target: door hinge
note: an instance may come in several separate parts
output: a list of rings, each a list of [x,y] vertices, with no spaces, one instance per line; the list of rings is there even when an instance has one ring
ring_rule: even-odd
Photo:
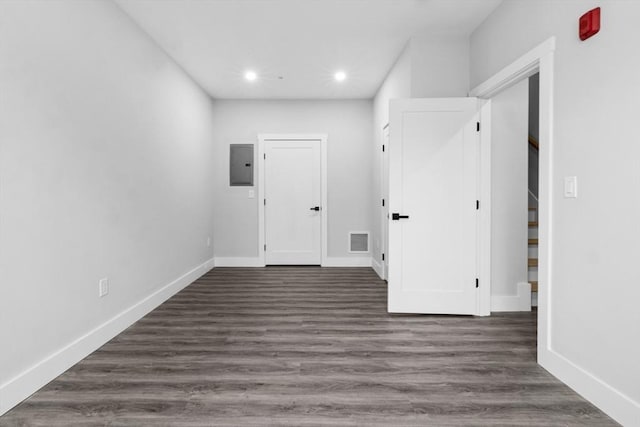
[[[268,245],[264,244],[264,251],[266,251],[267,246]]]
[[[479,133],[480,129],[480,122],[477,122],[477,130]]]
[[[385,259],[385,255],[386,254],[382,253],[382,261],[386,260]]]
[[[383,143],[382,147],[382,151],[385,152],[385,146]]]
[[[479,204],[480,206],[479,201],[479,200],[476,200],[476,210],[479,210]]]
[[[263,154],[263,159],[267,160],[266,159],[266,153]]]
[[[479,279],[478,278],[474,279],[476,280],[476,288],[480,287],[479,286]]]
[[[263,203],[266,207],[266,199],[263,199]]]
[[[385,204],[385,199],[382,199],[382,205],[384,208]]]

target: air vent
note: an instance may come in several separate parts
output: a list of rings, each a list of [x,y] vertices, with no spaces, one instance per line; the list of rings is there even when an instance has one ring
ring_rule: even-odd
[[[369,253],[369,232],[349,232],[349,253]]]

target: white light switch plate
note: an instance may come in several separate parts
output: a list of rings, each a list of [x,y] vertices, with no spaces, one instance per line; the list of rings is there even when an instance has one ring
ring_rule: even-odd
[[[251,199],[255,198],[255,190],[249,190],[248,193],[248,198]]]
[[[109,283],[108,278],[104,278],[99,281],[99,297],[103,297],[107,295],[109,291]]]
[[[575,176],[569,176],[564,178],[564,197],[567,198],[577,198],[577,177]]]

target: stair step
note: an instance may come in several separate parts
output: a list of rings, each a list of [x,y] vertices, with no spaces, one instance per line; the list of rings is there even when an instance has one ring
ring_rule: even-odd
[[[537,267],[538,265],[538,259],[533,258],[529,258],[528,261],[528,266],[531,267]]]
[[[538,227],[539,224],[538,221],[529,221],[528,224],[529,227]]]
[[[531,291],[533,292],[537,292],[538,290],[538,281],[529,281],[529,282],[531,285]]]
[[[528,241],[528,245],[531,246],[537,246],[539,242],[538,238],[529,238]]]

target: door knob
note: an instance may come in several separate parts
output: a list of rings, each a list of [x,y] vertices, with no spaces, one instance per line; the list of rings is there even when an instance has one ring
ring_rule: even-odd
[[[392,213],[392,220],[407,219],[410,217],[407,215],[401,215],[398,213]]]
[[[320,211],[320,207],[319,206],[316,206],[309,209],[312,211]]]

